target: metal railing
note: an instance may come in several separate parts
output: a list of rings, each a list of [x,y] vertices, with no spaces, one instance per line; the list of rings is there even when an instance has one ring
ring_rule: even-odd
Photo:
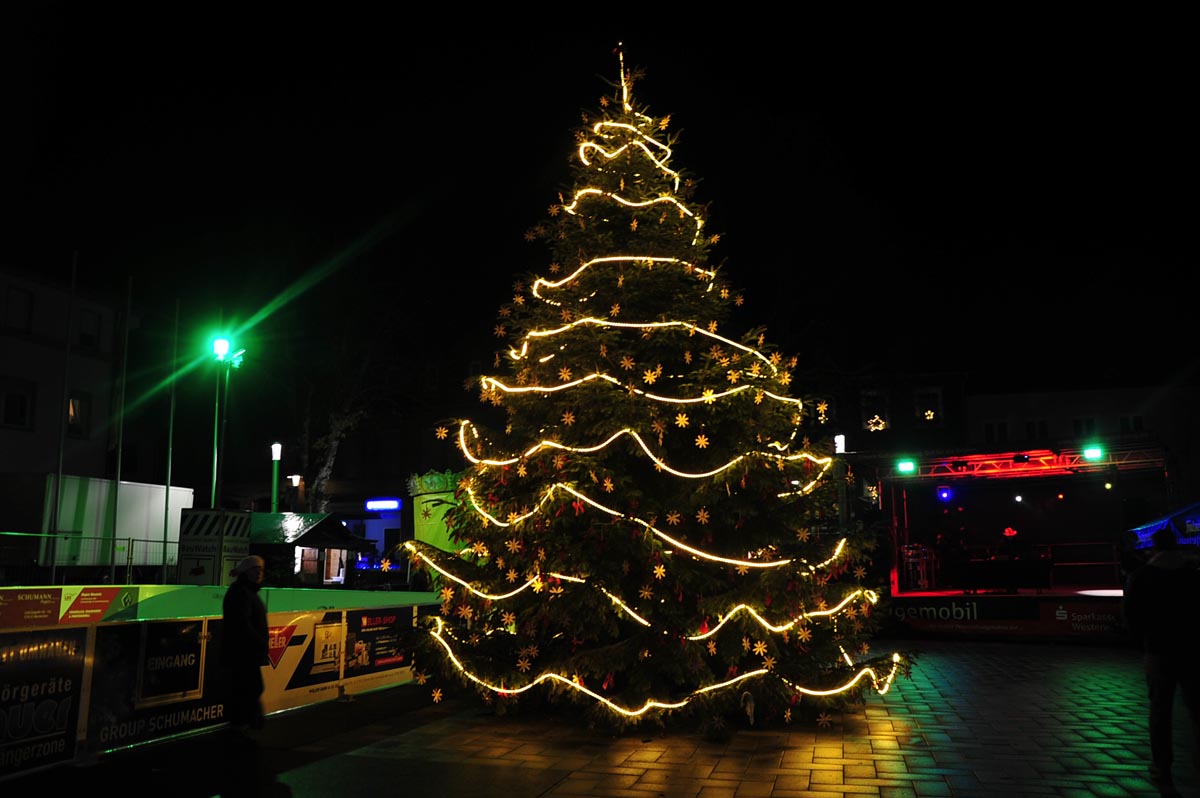
[[[161,579],[164,574],[173,574],[177,565],[178,545],[158,539],[88,536],[67,532],[40,534],[12,532],[0,532],[0,584],[82,584],[100,581],[133,583],[139,571],[156,573]]]
[[[1046,544],[1046,555],[1051,564],[1050,577],[1050,587],[1066,585],[1091,584],[1098,586],[1120,587],[1122,583],[1120,558],[1116,543],[1103,541]]]

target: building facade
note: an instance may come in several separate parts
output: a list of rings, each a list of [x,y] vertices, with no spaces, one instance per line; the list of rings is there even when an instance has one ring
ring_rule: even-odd
[[[119,368],[122,315],[117,298],[74,290],[70,283],[57,283],[6,267],[0,270],[0,402],[0,473],[56,473],[61,465],[64,474],[99,477],[109,476],[110,463],[116,444],[116,430],[112,421],[120,387]]]
[[[1065,390],[1031,389],[1021,385],[1008,392],[972,392],[969,373],[882,371],[852,375],[807,375],[805,384],[821,385],[827,399],[819,408],[830,434],[844,435],[847,462],[855,473],[855,508],[879,514],[896,536],[897,558],[904,544],[934,545],[939,529],[950,523],[994,540],[998,529],[1017,528],[1011,520],[1013,486],[1021,485],[1024,532],[1052,544],[1104,538],[1200,500],[1200,432],[1192,416],[1200,390],[1195,380]],[[163,483],[162,431],[121,425],[124,339],[128,337],[122,298],[75,289],[71,284],[4,267],[0,277],[0,474],[52,474]],[[457,468],[447,458],[452,448],[439,444],[436,462],[430,449],[435,441],[412,432],[447,412],[432,396],[391,423],[368,422],[359,438],[347,442],[330,484],[331,511],[348,523],[364,525],[377,517],[365,508],[366,499],[407,498],[407,480],[416,470]],[[240,509],[265,511],[271,504],[265,479],[253,486],[228,486]],[[284,487],[280,509],[295,510],[299,495]],[[1084,448],[1100,446],[1105,458],[1098,463],[1082,460]],[[393,536],[411,534],[411,524],[391,525]],[[976,500],[959,504],[947,497],[963,497],[968,487]],[[897,472],[900,460],[912,461],[912,473]],[[208,495],[208,484],[190,485],[201,497]],[[0,509],[0,531],[10,530]],[[948,512],[961,513],[952,523],[943,517]]]

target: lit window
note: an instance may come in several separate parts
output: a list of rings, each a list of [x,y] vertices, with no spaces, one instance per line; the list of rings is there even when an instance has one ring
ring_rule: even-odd
[[[886,394],[879,391],[868,390],[861,393],[861,400],[863,428],[873,432],[889,428],[889,412]]]
[[[67,415],[67,432],[69,437],[78,438],[87,438],[89,433],[90,411],[90,396],[81,392],[75,392],[68,398]]]

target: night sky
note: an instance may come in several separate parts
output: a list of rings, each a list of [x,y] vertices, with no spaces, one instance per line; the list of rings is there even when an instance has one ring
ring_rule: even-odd
[[[1013,32],[965,27],[956,34],[768,26],[768,33],[730,37],[719,19],[702,35],[569,27],[503,35],[466,32],[398,15],[227,15],[199,5],[195,15],[104,14],[103,19],[51,10],[29,20],[4,147],[5,262],[66,279],[76,251],[80,282],[133,297],[149,328],[168,323],[178,299],[185,329],[215,315],[245,319],[304,276],[339,262],[365,266],[371,292],[394,295],[399,349],[411,357],[491,361],[493,317],[519,274],[545,267],[546,251],[522,239],[567,180],[573,128],[618,74],[614,44],[625,42],[626,63],[646,72],[635,97],[681,132],[672,164],[701,179],[696,199],[710,203],[709,230],[723,234],[713,256],[747,296],[746,317],[768,327],[768,337],[814,366],[842,371],[914,369],[967,372],[980,388],[1172,377],[1193,364],[1190,276],[1196,266],[1195,56],[1175,43],[1168,20],[1146,34],[1119,20],[1100,32],[1016,25]],[[320,283],[255,331],[266,342],[313,313],[355,313],[355,308],[322,305]]]

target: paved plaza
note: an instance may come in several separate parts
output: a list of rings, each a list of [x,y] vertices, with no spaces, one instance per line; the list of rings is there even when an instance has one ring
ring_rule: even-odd
[[[118,789],[122,795],[208,796],[222,793],[222,779],[233,773],[261,776],[260,794],[303,797],[344,795],[533,798],[841,798],[845,796],[993,798],[1044,796],[1115,798],[1160,795],[1147,781],[1146,705],[1138,652],[1122,646],[934,640],[876,641],[916,654],[911,680],[899,679],[886,696],[869,695],[865,704],[835,718],[831,726],[740,728],[723,743],[690,733],[632,733],[614,736],[548,717],[498,717],[456,700],[433,705],[426,688],[409,685],[274,715],[257,740],[231,754],[222,733],[210,733],[109,755],[97,764],[54,769],[3,784],[48,789]],[[1176,783],[1183,795],[1199,797],[1194,740],[1176,701]]]

